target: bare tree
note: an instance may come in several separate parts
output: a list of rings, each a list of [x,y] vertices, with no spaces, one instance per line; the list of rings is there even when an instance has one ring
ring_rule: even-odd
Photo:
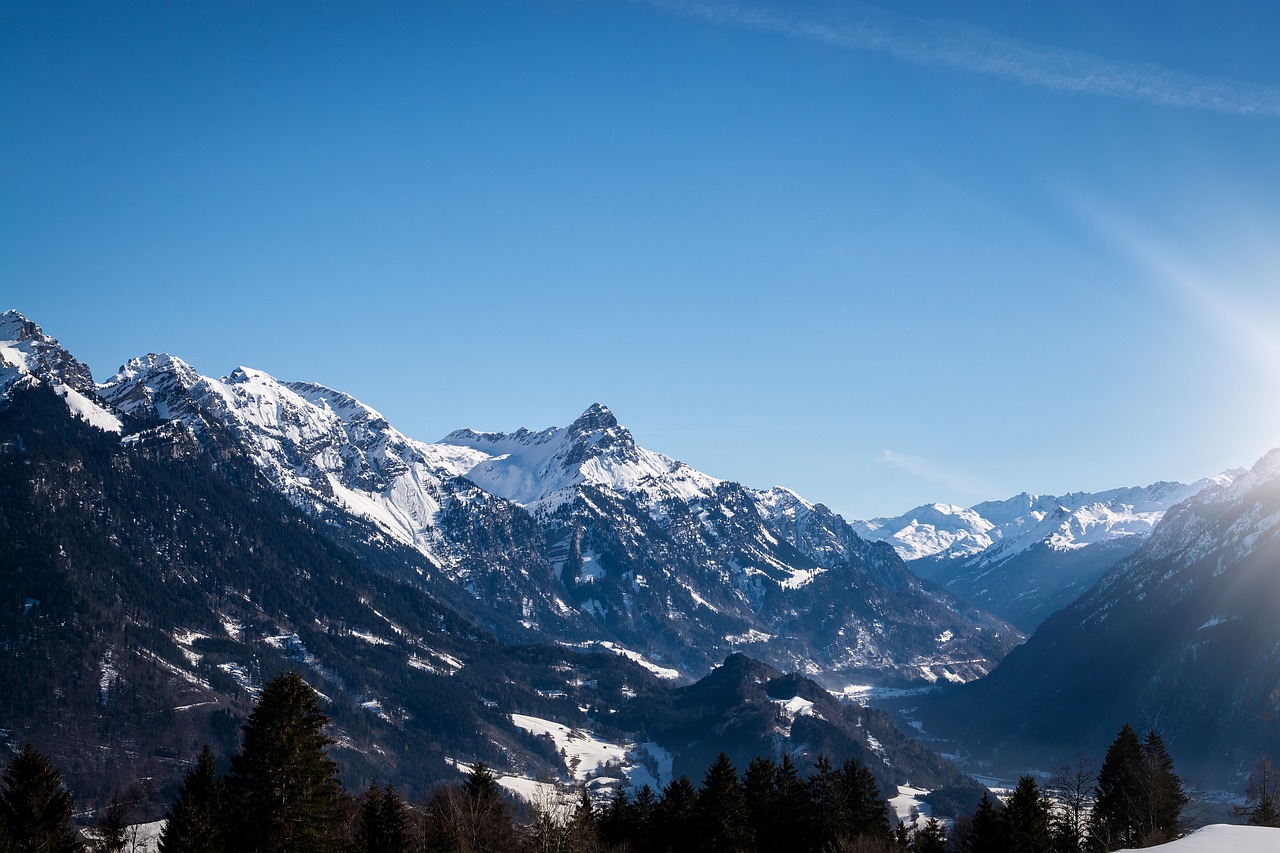
[[[1060,767],[1049,780],[1047,790],[1055,805],[1053,824],[1056,850],[1060,853],[1079,853],[1084,850],[1088,841],[1089,827],[1089,815],[1093,802],[1093,793],[1096,781],[1096,765],[1093,759],[1080,752],[1072,764]]]

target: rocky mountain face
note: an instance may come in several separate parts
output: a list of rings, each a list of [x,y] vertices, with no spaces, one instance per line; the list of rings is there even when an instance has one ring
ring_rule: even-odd
[[[1280,572],[1280,451],[1273,451],[1233,482],[1210,487],[1167,511],[1144,544],[1065,610],[1054,615],[982,682],[922,702],[919,711],[929,732],[959,739],[971,753],[1009,763],[1063,761],[1085,744],[1099,753],[1124,721],[1139,728],[1156,727],[1187,773],[1224,784],[1251,767],[1259,754],[1274,754],[1280,745],[1280,620]]]
[[[1099,493],[1070,493],[1062,496],[1021,494],[1002,501],[983,502],[968,509],[945,504],[924,505],[900,516],[853,523],[863,538],[891,543],[916,573],[1029,632],[1092,586],[1110,568],[1139,548],[1163,516],[1172,507],[1211,486],[1228,484],[1243,471],[1235,470],[1189,484],[1161,482],[1144,487],[1122,488]]]
[[[354,790],[372,779],[394,783],[411,796],[457,774],[456,762],[482,762],[521,778],[603,779],[664,754],[692,772],[712,743],[729,702],[754,724],[719,742],[733,750],[871,756],[884,783],[957,778],[953,767],[894,731],[883,715],[839,706],[814,683],[738,657],[697,683],[677,689],[671,672],[611,639],[531,643],[552,633],[548,625],[596,625],[601,611],[626,607],[660,632],[672,606],[646,617],[644,609],[667,601],[641,591],[675,585],[658,566],[668,533],[643,503],[598,484],[574,483],[567,498],[527,508],[463,478],[462,465],[502,461],[455,444],[423,446],[401,437],[353,400],[310,386],[283,386],[245,371],[220,381],[203,380],[175,359],[155,357],[127,368],[97,396],[90,387],[68,400],[69,358],[35,327],[7,316],[1,352],[8,382],[0,399],[0,682],[0,741],[32,741],[54,757],[85,806],[144,777],[166,799],[203,742],[226,755],[262,683],[285,668],[297,668],[314,684],[334,722],[334,754]],[[586,472],[645,456],[633,443],[618,456],[606,445],[623,433],[601,407],[564,432],[566,457]],[[896,577],[902,567],[888,548],[823,541],[817,509],[798,503],[789,510],[800,549],[860,548],[888,556],[887,567],[856,567],[869,578]],[[537,732],[557,725],[572,739],[613,743],[621,764],[583,770]],[[734,515],[757,511],[749,494],[735,487],[705,508],[727,516],[719,535],[727,536]],[[699,543],[699,518],[675,503],[688,543]],[[414,519],[397,489],[438,507]],[[650,559],[622,578],[608,548],[629,560]],[[506,595],[517,595],[517,619],[494,617]],[[559,600],[568,615],[555,624],[539,608]],[[481,623],[451,606],[455,597],[489,618]],[[520,644],[504,643],[492,625],[522,636]],[[836,573],[795,559],[818,579]],[[723,576],[710,566],[686,584]],[[420,536],[435,559],[401,537]],[[86,404],[118,425],[85,416]],[[370,508],[365,516],[341,511],[353,504]],[[789,565],[774,576],[791,579],[799,570]],[[699,480],[717,495],[727,484]],[[543,599],[524,589],[546,583]]]
[[[593,405],[568,427],[503,434],[459,430],[432,444],[414,440],[397,431],[380,414],[349,396],[314,384],[281,381],[245,367],[222,379],[204,378],[174,356],[151,355],[130,362],[97,390],[110,410],[150,423],[182,424],[211,452],[243,452],[278,493],[315,519],[344,546],[404,578],[429,586],[442,601],[510,642],[557,642],[611,648],[682,678],[695,677],[736,649],[840,687],[852,680],[907,682],[964,681],[983,675],[1022,637],[1015,629],[913,575],[889,546],[865,542],[842,517],[784,490],[758,491],[711,477],[639,445],[605,406]]]

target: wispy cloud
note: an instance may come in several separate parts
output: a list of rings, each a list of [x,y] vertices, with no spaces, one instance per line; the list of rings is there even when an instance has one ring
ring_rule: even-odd
[[[979,496],[991,491],[976,477],[932,462],[922,457],[903,453],[890,449],[885,449],[877,461],[903,471],[922,480],[967,496]]]
[[[1000,36],[988,30],[957,22],[923,21],[858,3],[842,4],[823,18],[790,5],[710,0],[635,0],[668,12],[702,19],[715,24],[744,27],[855,50],[879,53],[919,64],[943,66],[1015,80],[1027,85],[1055,90],[1143,101],[1176,108],[1199,109],[1240,115],[1280,117],[1280,89],[1220,79],[1208,79],[1160,66],[1111,60],[1084,52],[1023,42]]]

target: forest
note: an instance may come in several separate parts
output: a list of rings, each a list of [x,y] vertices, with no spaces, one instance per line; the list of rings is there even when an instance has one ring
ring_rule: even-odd
[[[632,797],[620,785],[606,802],[595,802],[586,792],[557,789],[532,804],[510,797],[484,763],[469,767],[462,782],[441,786],[422,803],[407,803],[393,787],[372,784],[357,796],[343,790],[337,764],[328,757],[327,718],[312,687],[292,670],[269,681],[242,731],[241,746],[222,773],[211,748],[204,746],[168,809],[159,844],[160,853],[604,853],[682,853],[696,851],[830,851],[854,853],[1088,853],[1149,846],[1178,838],[1185,830],[1181,817],[1189,800],[1160,736],[1154,730],[1142,738],[1126,724],[1116,736],[1096,777],[1086,758],[1044,787],[1026,775],[1003,802],[986,794],[974,814],[947,823],[932,817],[908,824],[893,817],[870,769],[853,758],[836,767],[824,758],[803,778],[789,756],[754,758],[741,774],[723,753],[708,767],[699,787],[682,775],[657,792],[645,785]],[[129,804],[116,799],[85,833],[73,827],[74,799],[49,759],[28,743],[0,779],[0,853],[125,853],[131,849]],[[1258,763],[1242,813],[1254,825],[1280,826],[1274,771],[1268,761]]]

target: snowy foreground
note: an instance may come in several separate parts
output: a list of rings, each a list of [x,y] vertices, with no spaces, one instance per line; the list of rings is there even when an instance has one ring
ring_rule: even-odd
[[[1162,853],[1273,853],[1280,850],[1280,829],[1275,828],[1216,824],[1201,828],[1176,841],[1145,849]]]

